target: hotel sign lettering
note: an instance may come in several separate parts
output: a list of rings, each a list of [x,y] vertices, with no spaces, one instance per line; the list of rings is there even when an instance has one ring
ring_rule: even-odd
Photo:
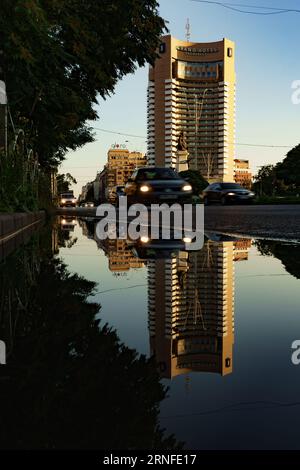
[[[187,53],[185,54],[199,55],[203,55],[208,54],[215,53],[219,52],[219,49],[215,48],[209,48],[211,47],[203,48],[198,48],[184,47],[178,46],[177,49],[177,51]]]
[[[122,144],[112,144],[111,147],[113,149],[127,149],[126,145]]]

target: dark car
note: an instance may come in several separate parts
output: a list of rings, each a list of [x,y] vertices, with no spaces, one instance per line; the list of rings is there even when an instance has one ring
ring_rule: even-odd
[[[148,203],[163,202],[169,203],[177,202],[182,203],[191,202],[192,192],[192,187],[189,183],[179,176],[177,172],[171,168],[151,167],[150,167],[136,169],[126,185],[124,191],[128,199],[128,204],[137,203],[150,204]]]
[[[242,187],[236,183],[231,183],[214,183],[210,185],[204,190],[202,194],[205,206],[214,203],[220,203],[224,205],[232,203],[252,203],[256,194]]]

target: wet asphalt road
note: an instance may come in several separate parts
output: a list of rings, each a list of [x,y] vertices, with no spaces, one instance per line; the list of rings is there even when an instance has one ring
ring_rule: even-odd
[[[300,242],[300,204],[298,205],[272,205],[234,206],[213,206],[205,207],[205,231],[213,231],[231,234],[247,235],[257,237],[292,240],[296,240]],[[68,209],[58,209],[57,213],[60,214],[94,217],[96,213],[96,208],[92,209],[78,208],[70,208]]]
[[[254,205],[252,206],[210,206],[205,208],[205,230],[213,230],[228,233],[246,234],[252,236],[292,240],[300,241],[300,205]]]

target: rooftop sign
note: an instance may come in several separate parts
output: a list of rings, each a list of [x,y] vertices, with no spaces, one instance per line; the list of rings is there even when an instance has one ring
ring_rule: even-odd
[[[112,144],[111,147],[113,149],[127,149],[126,145],[124,144]]]
[[[204,48],[186,47],[178,46],[177,49],[177,51],[182,52],[189,54],[196,55],[203,55],[208,54],[215,53],[219,52],[219,49],[215,48]]]

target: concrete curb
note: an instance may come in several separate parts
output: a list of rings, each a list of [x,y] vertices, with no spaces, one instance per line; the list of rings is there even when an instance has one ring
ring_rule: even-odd
[[[32,213],[4,213],[0,214],[0,261],[12,252],[21,244],[27,241],[38,226],[45,222],[46,215],[44,211],[39,211]]]

